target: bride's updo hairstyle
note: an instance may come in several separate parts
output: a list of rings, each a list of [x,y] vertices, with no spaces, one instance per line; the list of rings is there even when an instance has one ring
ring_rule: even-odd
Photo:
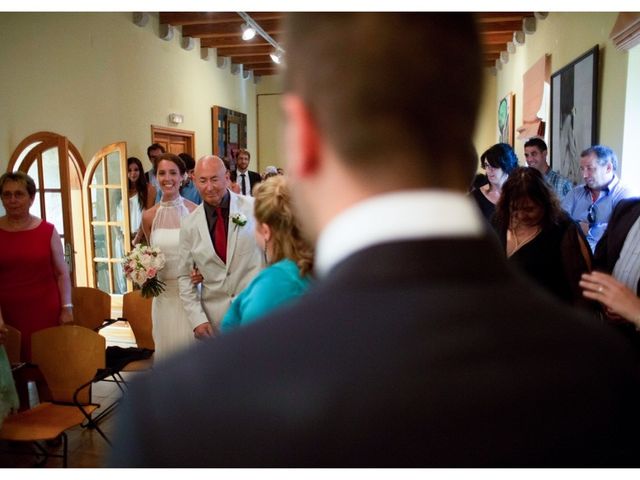
[[[288,257],[297,264],[301,276],[308,274],[313,266],[313,248],[303,238],[298,221],[293,212],[290,192],[285,176],[279,175],[270,178],[256,185],[253,191],[253,195],[255,199],[254,214],[257,222],[267,224],[271,229],[272,256],[268,263],[274,263]]]
[[[180,174],[183,175],[187,172],[185,163],[182,158],[175,154],[171,153],[165,153],[160,155],[157,160],[154,167],[154,173],[157,174],[157,167],[161,160],[167,160],[173,162],[178,167]]]

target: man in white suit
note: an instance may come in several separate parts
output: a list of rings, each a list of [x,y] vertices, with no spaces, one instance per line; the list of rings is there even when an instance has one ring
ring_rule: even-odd
[[[199,159],[194,170],[194,180],[203,201],[183,222],[180,233],[180,269],[178,278],[180,295],[196,338],[201,339],[215,335],[222,319],[235,296],[240,293],[263,267],[263,256],[254,238],[255,225],[252,197],[238,195],[228,190],[229,174],[222,160],[218,156],[208,155]],[[203,277],[200,293],[192,281],[191,275],[195,267]]]

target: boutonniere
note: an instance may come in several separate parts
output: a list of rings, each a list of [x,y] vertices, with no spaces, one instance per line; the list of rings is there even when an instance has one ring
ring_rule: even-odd
[[[247,218],[244,214],[240,213],[234,213],[231,218],[233,223],[236,225],[236,228],[244,226],[247,222]]]

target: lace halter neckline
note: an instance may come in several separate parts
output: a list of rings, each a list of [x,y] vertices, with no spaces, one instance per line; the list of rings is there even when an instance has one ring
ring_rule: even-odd
[[[176,199],[168,201],[161,201],[160,204],[161,207],[175,207],[179,206],[183,204],[182,197],[178,196]]]

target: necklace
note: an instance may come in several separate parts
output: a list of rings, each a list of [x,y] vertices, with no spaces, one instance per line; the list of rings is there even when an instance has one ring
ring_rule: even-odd
[[[508,244],[511,243],[511,248],[508,248],[508,256],[511,256],[513,253],[536,237],[540,231],[540,227],[536,226],[533,230],[525,230],[523,235],[519,238],[515,228],[509,228],[508,232],[509,232],[512,242],[508,242]]]

